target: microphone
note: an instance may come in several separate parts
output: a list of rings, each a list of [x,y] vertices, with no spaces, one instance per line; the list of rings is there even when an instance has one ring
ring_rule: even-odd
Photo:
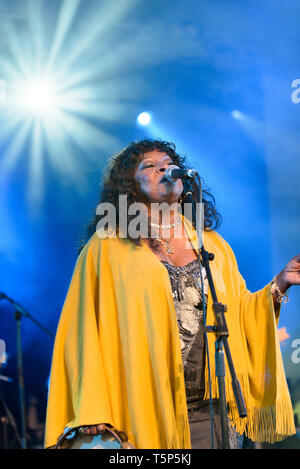
[[[177,167],[173,166],[174,167],[171,166],[166,169],[164,176],[168,181],[172,182],[172,183],[178,179],[193,179],[197,174],[196,170],[190,169],[181,169]]]

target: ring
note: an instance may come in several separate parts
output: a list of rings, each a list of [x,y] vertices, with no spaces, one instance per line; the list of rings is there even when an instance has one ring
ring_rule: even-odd
[[[80,426],[78,430],[80,433],[84,433],[88,428],[88,426],[82,426],[81,427]]]

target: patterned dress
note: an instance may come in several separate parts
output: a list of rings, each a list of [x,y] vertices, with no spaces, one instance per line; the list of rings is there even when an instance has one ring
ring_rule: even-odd
[[[203,299],[207,306],[208,284],[204,267],[200,268],[198,258],[184,266],[173,266],[166,262],[161,260],[169,274],[171,284],[179,331],[183,364],[191,437],[192,449],[201,448],[211,448],[211,419],[208,399],[203,401],[205,390],[205,370],[206,350],[204,330]],[[222,448],[221,424],[218,399],[213,399],[214,427],[214,448]],[[229,423],[230,449],[240,449],[243,444],[243,438],[238,435]]]

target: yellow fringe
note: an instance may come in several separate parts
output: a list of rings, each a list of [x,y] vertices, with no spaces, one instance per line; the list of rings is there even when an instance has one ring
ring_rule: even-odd
[[[279,406],[275,406],[263,408],[257,408],[247,409],[247,416],[244,420],[239,418],[235,421],[231,418],[233,425],[238,433],[245,433],[247,437],[254,441],[261,442],[274,443],[278,442],[295,433],[295,428],[294,421],[288,417],[289,411],[289,403],[285,401],[282,401]],[[276,420],[280,420],[282,426],[281,433],[278,433],[276,422]],[[233,413],[237,413],[235,409]]]
[[[249,388],[248,377],[244,375],[237,376],[240,383],[242,392],[247,410],[247,417],[240,419],[233,392],[230,377],[225,376],[226,399],[228,408],[228,417],[236,432],[240,434],[244,434],[253,441],[258,442],[276,443],[296,433],[294,419],[291,413],[291,404],[289,400],[283,399],[274,406],[260,408],[256,407],[248,408],[247,403],[249,400]],[[218,379],[214,376],[212,378],[212,398],[219,398]],[[205,399],[209,399],[209,389],[207,382]]]

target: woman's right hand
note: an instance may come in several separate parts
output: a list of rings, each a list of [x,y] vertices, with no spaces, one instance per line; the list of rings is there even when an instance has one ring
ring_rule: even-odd
[[[79,432],[85,435],[91,436],[95,436],[101,434],[103,435],[103,440],[105,441],[107,439],[112,437],[112,433],[107,429],[109,428],[112,432],[116,433],[122,442],[122,447],[125,449],[134,449],[134,446],[128,440],[128,438],[125,432],[120,431],[114,428],[112,425],[108,424],[100,423],[101,424],[91,425],[80,427]]]
[[[99,423],[101,424],[85,426],[80,428],[79,432],[85,435],[90,435],[94,436],[99,434],[103,434],[104,433],[106,429],[106,425],[102,423]]]

